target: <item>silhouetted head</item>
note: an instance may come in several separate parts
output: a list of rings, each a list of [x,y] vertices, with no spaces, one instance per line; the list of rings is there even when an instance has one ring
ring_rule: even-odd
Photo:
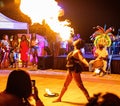
[[[78,39],[73,42],[73,46],[77,48],[78,49],[79,49],[83,48],[85,43],[84,40],[80,39]]]
[[[3,37],[4,40],[8,40],[8,35],[4,34]]]
[[[31,81],[30,76],[26,71],[19,69],[18,70],[14,70],[9,74],[7,83],[5,91],[7,91],[5,92],[16,96],[20,98],[27,98],[31,95],[32,91]]]
[[[97,93],[99,94],[95,94],[94,97],[91,98],[89,102],[89,104],[88,102],[86,106],[120,106],[120,98],[116,95],[112,93],[104,93],[106,94],[102,93]]]
[[[18,40],[18,35],[13,35],[13,40]]]

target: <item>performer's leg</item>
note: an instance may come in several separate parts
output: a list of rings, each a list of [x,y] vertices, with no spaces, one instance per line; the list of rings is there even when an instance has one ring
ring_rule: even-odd
[[[2,67],[3,68],[8,68],[9,64],[9,56],[8,58],[9,52],[4,52],[4,56],[2,62],[1,61],[2,65],[1,63]]]
[[[22,69],[24,67],[25,63],[22,59]]]
[[[28,61],[25,61],[25,66],[27,69],[28,65]]]
[[[37,48],[35,51],[35,63],[37,66],[38,62],[38,57]]]
[[[101,71],[100,76],[104,76],[106,73],[107,65],[107,61],[103,61],[103,65],[104,64],[102,69],[102,73]]]
[[[62,89],[58,98],[54,101],[52,102],[61,102],[61,99],[67,89],[69,85],[72,80],[72,76],[71,72],[68,72],[66,78]]]
[[[1,63],[1,68],[4,68],[4,65],[6,52],[3,52]]]
[[[103,71],[106,72],[107,66],[107,61],[103,61],[104,66],[103,67]]]
[[[85,88],[81,79],[81,77],[80,73],[74,73],[76,72],[72,73],[74,79],[77,85],[82,91],[86,97],[89,102],[90,97],[88,92],[86,88]]]

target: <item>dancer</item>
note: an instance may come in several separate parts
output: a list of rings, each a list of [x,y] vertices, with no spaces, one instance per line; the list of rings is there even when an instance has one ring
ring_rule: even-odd
[[[73,77],[77,85],[82,91],[86,97],[89,102],[89,100],[90,96],[89,96],[88,92],[84,86],[82,81],[81,76],[80,74],[83,69],[82,66],[84,65],[88,67],[88,63],[84,57],[83,56],[81,50],[80,52],[81,47],[82,49],[84,45],[84,41],[81,39],[79,39],[73,42],[74,50],[68,54],[67,58],[67,62],[66,66],[68,71],[67,76],[64,83],[63,87],[60,94],[58,98],[54,101],[52,102],[61,102],[61,99],[66,91],[68,87],[72,80]]]
[[[5,34],[4,36],[3,34],[3,39],[1,40],[2,48],[3,55],[1,63],[1,68],[8,68],[9,64],[9,60],[10,46],[10,42],[8,37],[9,36]]]
[[[2,47],[2,43],[0,39],[0,69],[2,65],[1,64],[1,63],[3,59],[4,53]]]
[[[89,71],[93,71],[94,73],[93,74],[94,76],[98,74],[100,74],[100,76],[101,76],[105,75],[107,66],[108,52],[104,45],[102,44],[98,44],[98,47],[95,51],[94,55],[95,59],[90,61],[89,64]],[[97,73],[96,72],[95,68],[101,68],[101,71]]]
[[[36,39],[36,34],[35,33],[33,34],[32,35],[30,43],[30,48],[31,46],[30,50],[30,54],[31,53],[33,58],[32,59],[33,66],[37,66],[37,63],[38,59],[37,61],[38,53],[38,44],[39,42],[37,38]]]
[[[44,54],[46,55],[51,55],[51,50],[50,50],[48,41],[47,36],[44,36],[44,46],[45,44],[44,49],[46,53]]]
[[[28,58],[29,46],[29,42],[26,37],[26,35],[22,35],[20,45],[20,50],[22,63],[22,67],[27,67],[28,65]]]
[[[12,41],[11,39],[11,43],[10,56],[10,63],[11,67],[15,68],[13,67],[15,67],[16,69],[19,57],[19,45],[18,36],[16,35],[14,35]]]

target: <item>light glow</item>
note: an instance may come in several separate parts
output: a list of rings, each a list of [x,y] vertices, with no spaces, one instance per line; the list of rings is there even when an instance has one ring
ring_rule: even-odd
[[[74,33],[74,29],[70,27],[71,22],[70,24],[69,20],[66,19],[65,21],[60,21],[59,22],[58,17],[64,15],[64,13],[63,9],[59,6],[58,7],[58,3],[54,0],[21,0],[20,8],[22,12],[30,17],[32,21],[32,23],[36,23],[37,22],[41,24],[42,24],[42,21],[45,20],[45,21],[50,27],[53,31],[60,35],[63,40],[68,40],[71,35],[72,34]]]

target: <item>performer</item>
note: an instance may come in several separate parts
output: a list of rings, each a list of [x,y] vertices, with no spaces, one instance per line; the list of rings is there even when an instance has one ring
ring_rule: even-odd
[[[50,50],[48,41],[47,36],[44,36],[44,49],[46,53],[46,55],[51,55],[51,50]]]
[[[75,34],[77,35],[73,36],[73,41],[78,40],[76,39],[81,39],[80,34]]]
[[[4,34],[6,35],[3,35],[3,39],[1,41],[3,54],[3,58],[1,62],[1,68],[5,68],[3,67],[8,68],[9,64],[9,56],[10,48],[10,44],[9,40],[8,35]]]
[[[26,35],[22,35],[20,45],[20,50],[22,63],[22,67],[27,67],[28,65],[28,58],[29,46],[29,42],[26,37]]]
[[[98,44],[98,46],[95,51],[94,54],[95,60],[91,60],[89,63],[89,71],[94,71],[94,74],[92,75],[96,75],[100,73],[100,76],[102,76],[106,73],[107,63],[108,56],[108,52],[104,45],[102,44]],[[95,72],[95,68],[102,68],[102,70],[98,73]]]
[[[37,53],[38,49],[38,42],[39,44],[37,37],[36,39],[36,34],[32,34],[32,35],[30,43],[30,52],[32,55],[32,60],[33,66],[36,66],[37,64],[38,59],[37,61],[38,53],[38,51]]]
[[[0,41],[0,69],[1,67],[1,63],[3,59],[3,53],[1,40]]]
[[[18,36],[16,35],[14,35],[12,41],[11,39],[11,44],[10,55],[10,59],[11,67],[15,67],[16,69],[17,65],[17,64],[19,56],[18,57],[19,51],[19,45]]]
[[[108,49],[111,45],[112,41],[111,39],[115,36],[111,33],[115,30],[114,29],[113,27],[109,27],[107,30],[105,25],[105,28],[101,27],[102,26],[97,26],[96,29],[98,30],[93,33],[91,38],[95,41],[93,41],[94,43],[94,48],[95,48],[93,52],[96,53],[93,55],[97,58],[93,61],[90,61],[89,64],[89,71],[95,71],[93,75],[100,74],[100,77],[101,76],[105,75],[107,66],[107,62],[108,54],[107,47]],[[95,73],[96,72],[95,69],[96,67],[98,70],[98,66],[100,69],[100,73],[99,72]]]
[[[67,62],[66,66],[68,71],[63,87],[60,94],[58,98],[54,101],[52,102],[61,102],[61,99],[66,91],[68,87],[72,80],[73,77],[77,85],[82,91],[86,97],[88,101],[90,97],[89,96],[88,92],[84,86],[82,81],[81,76],[80,74],[83,69],[83,67],[82,69],[83,64],[88,67],[88,63],[84,57],[83,56],[81,50],[80,52],[80,48],[83,48],[84,44],[83,40],[79,39],[73,42],[74,50],[68,54],[67,58]]]
[[[62,41],[61,40],[60,45],[59,55],[66,55],[68,52],[68,41]]]

